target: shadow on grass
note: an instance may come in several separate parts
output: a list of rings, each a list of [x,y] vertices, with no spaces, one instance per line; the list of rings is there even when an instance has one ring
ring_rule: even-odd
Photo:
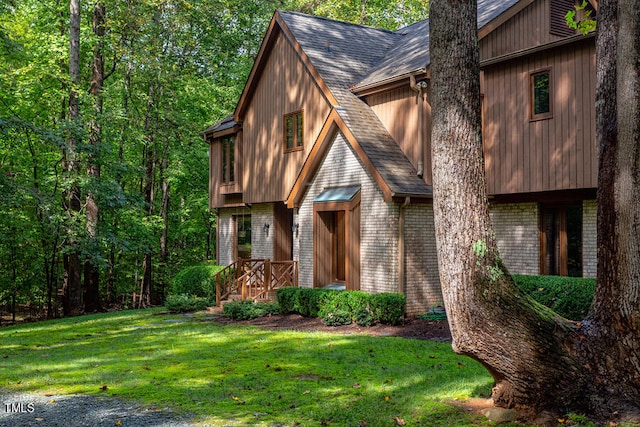
[[[476,425],[478,421],[446,402],[489,391],[492,379],[483,367],[470,359],[453,353],[449,344],[401,338],[276,331],[268,331],[252,327],[222,326],[213,322],[199,322],[179,316],[155,316],[148,311],[87,317],[84,322],[80,318],[69,325],[53,322],[46,326],[0,330],[0,357],[7,368],[0,373],[0,386],[15,391],[114,396],[158,407],[169,407],[181,412],[195,414],[210,425],[321,425],[360,426],[394,425],[394,417],[411,425]]]

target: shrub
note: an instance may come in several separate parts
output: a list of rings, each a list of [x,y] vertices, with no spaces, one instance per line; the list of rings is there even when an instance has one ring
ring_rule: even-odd
[[[580,320],[585,318],[588,314],[593,298],[595,287],[595,279],[554,276],[536,276],[514,275],[514,279],[516,283],[522,290],[536,301],[550,308],[561,316],[573,320]]]
[[[354,312],[354,319],[357,325],[365,327],[368,327],[374,324],[374,320],[373,316],[369,310],[363,307],[362,307]]]
[[[281,313],[278,303],[272,302],[256,302],[245,300],[243,301],[232,301],[225,304],[223,308],[223,312],[224,316],[237,320],[249,320],[268,315]]]
[[[282,313],[297,313],[309,317],[322,317],[326,324],[329,313],[329,322],[334,325],[347,323],[338,323],[344,321],[343,316],[344,312],[349,313],[349,324],[353,321],[362,326],[369,326],[377,322],[396,325],[403,322],[406,300],[403,295],[390,293],[380,294],[370,294],[359,291],[344,291],[304,288],[280,288],[277,293],[278,302]]]
[[[179,313],[203,310],[209,306],[209,302],[206,298],[184,294],[180,294],[167,296],[165,303],[165,307],[170,311]]]
[[[384,324],[397,325],[402,323],[404,319],[404,315],[406,304],[406,298],[403,294],[389,293],[371,294],[371,309],[375,320]]]
[[[339,310],[332,311],[327,313],[323,316],[324,322],[327,326],[336,326],[347,325],[352,323],[351,315],[349,311],[337,309]]]
[[[297,292],[298,288],[290,287],[284,287],[277,290],[276,294],[278,303],[279,303],[281,313],[284,314],[297,312],[295,310],[296,306]]]
[[[214,275],[225,267],[210,264],[202,264],[185,268],[175,275],[172,285],[172,294],[176,295],[185,294],[194,296],[207,298],[211,300],[215,299],[215,282]]]

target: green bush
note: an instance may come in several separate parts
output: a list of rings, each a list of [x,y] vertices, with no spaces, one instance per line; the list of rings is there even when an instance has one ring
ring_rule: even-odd
[[[278,289],[276,293],[281,312],[282,314],[295,313],[296,302],[297,296],[297,288],[291,287],[283,287]]]
[[[207,298],[184,294],[179,294],[166,296],[165,306],[167,310],[180,313],[203,310],[207,308],[210,304]]]
[[[354,319],[357,325],[365,327],[368,327],[374,324],[374,319],[372,314],[367,308],[361,307],[354,312]]]
[[[406,301],[405,296],[398,294],[370,294],[359,291],[344,291],[304,288],[280,288],[277,293],[278,302],[282,313],[297,313],[309,317],[322,317],[327,323],[327,316],[331,314],[329,322],[335,325],[343,324],[343,312],[349,313],[349,323],[354,321],[362,326],[369,326],[377,322],[396,325],[403,322]]]
[[[593,299],[595,287],[595,279],[554,276],[536,276],[514,275],[514,279],[516,283],[522,290],[536,301],[550,308],[557,313],[566,318],[573,320],[582,320],[587,316]]]
[[[171,293],[175,295],[185,294],[194,296],[207,298],[211,300],[215,299],[215,274],[225,267],[211,264],[202,264],[188,267],[177,273],[173,280]]]
[[[249,320],[272,314],[280,314],[280,308],[277,302],[256,302],[245,300],[241,300],[237,301],[232,301],[225,304],[223,308],[223,315],[236,320]]]
[[[351,314],[349,311],[343,310],[337,309],[339,310],[332,311],[327,313],[323,316],[324,322],[327,326],[336,326],[347,325],[352,323]]]
[[[373,316],[376,321],[384,324],[397,325],[403,323],[406,304],[406,298],[403,294],[389,293],[381,293],[377,294],[372,294],[370,303]]]

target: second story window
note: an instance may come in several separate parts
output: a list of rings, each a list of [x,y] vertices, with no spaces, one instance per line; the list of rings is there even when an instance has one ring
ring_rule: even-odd
[[[284,116],[284,137],[285,151],[291,151],[303,148],[304,142],[304,127],[303,112],[299,111]]]
[[[231,137],[226,137],[221,140],[222,150],[222,183],[224,184],[231,183],[235,181],[235,145],[234,136],[229,136]]]
[[[551,100],[551,70],[545,70],[543,71],[531,74],[531,119],[534,120],[548,118],[552,117]]]

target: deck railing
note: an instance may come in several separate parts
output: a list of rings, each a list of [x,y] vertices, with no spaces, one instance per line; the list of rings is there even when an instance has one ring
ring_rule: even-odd
[[[216,291],[216,305],[220,305],[221,301],[227,300],[233,295],[244,300],[266,300],[273,299],[275,291],[282,287],[290,286],[298,287],[298,266],[297,261],[271,261],[267,259],[250,259],[248,260],[238,260],[226,267],[215,275]]]

